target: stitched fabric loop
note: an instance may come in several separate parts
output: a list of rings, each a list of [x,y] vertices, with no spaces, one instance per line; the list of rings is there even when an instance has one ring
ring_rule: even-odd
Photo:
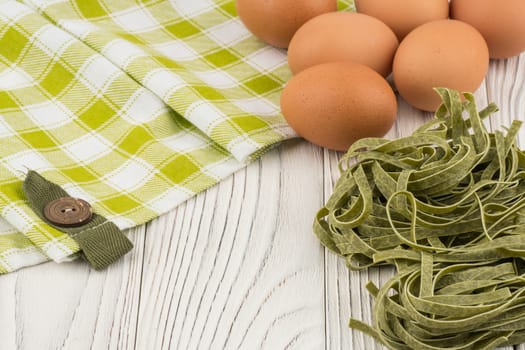
[[[78,227],[64,227],[56,226],[45,217],[44,212],[45,205],[54,200],[61,198],[67,197],[68,193],[59,186],[48,181],[37,173],[33,171],[29,171],[23,186],[24,191],[30,205],[38,216],[56,229],[67,233],[78,245],[81,250],[81,254],[95,270],[100,270],[108,266],[130,251],[134,246],[119,229],[115,224],[94,212],[90,221]]]

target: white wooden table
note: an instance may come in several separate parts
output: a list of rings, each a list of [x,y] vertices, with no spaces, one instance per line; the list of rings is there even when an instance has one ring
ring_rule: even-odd
[[[165,350],[184,349],[384,349],[371,339],[346,327],[350,317],[371,321],[371,300],[364,287],[369,279],[381,284],[392,274],[389,268],[349,273],[341,259],[321,246],[311,230],[314,215],[327,198],[338,175],[337,162],[340,155],[318,148],[299,139],[284,144],[216,186],[190,200],[173,211],[145,225],[128,231],[135,245],[134,251],[103,272],[94,272],[82,261],[64,264],[47,263],[0,277],[0,350],[109,349]],[[489,123],[493,128],[510,124],[511,119],[525,120],[525,54],[509,60],[492,62],[485,82],[476,93],[479,106],[484,107],[489,100],[497,103],[501,110]],[[399,118],[389,137],[406,135],[432,115],[416,111],[399,99]],[[525,129],[520,132],[521,146],[525,147]]]

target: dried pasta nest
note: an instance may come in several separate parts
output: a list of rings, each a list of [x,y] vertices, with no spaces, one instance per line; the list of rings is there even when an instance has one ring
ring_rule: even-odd
[[[464,101],[456,90],[436,88],[443,101],[433,120],[425,124],[409,136],[393,140],[378,138],[362,139],[353,144],[341,161],[341,175],[328,202],[318,212],[314,225],[314,231],[323,244],[346,259],[347,266],[352,269],[362,269],[377,265],[391,264],[397,266],[397,274],[379,289],[369,284],[369,289],[375,297],[374,326],[367,326],[353,319],[350,325],[370,333],[392,349],[490,349],[503,344],[518,344],[525,341],[525,294],[522,261],[525,251],[525,155],[518,147],[515,139],[522,122],[514,121],[506,131],[488,132],[482,121],[498,109],[493,103],[478,112],[473,94],[464,94]]]

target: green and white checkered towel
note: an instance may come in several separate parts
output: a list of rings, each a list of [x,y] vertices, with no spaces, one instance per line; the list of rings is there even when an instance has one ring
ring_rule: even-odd
[[[234,0],[145,0],[141,1],[83,0],[0,0],[0,274],[52,259],[57,262],[71,260],[79,250],[77,243],[65,233],[46,224],[30,208],[22,191],[22,184],[28,169],[35,170],[51,181],[61,185],[70,195],[84,199],[92,204],[94,211],[114,222],[121,229],[136,226],[172,209],[195,194],[213,185],[274,145],[295,135],[279,112],[279,94],[290,75],[285,51],[266,46],[247,31],[236,14]],[[340,8],[349,7],[350,1],[340,2]]]

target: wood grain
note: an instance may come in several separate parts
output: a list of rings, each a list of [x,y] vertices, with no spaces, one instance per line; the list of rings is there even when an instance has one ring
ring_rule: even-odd
[[[71,263],[60,264],[48,263],[0,277],[0,301],[1,305],[0,320],[0,346],[1,350],[20,349],[132,349],[134,345],[142,264],[142,251],[140,247],[144,239],[144,228],[140,227],[129,231],[129,236],[135,243],[137,249],[103,272],[93,271],[84,263],[79,260]]]
[[[196,196],[171,212],[128,233],[135,245],[133,252],[103,272],[93,272],[81,261],[60,265],[49,263],[0,277],[0,350],[111,349],[164,350],[173,349],[329,349],[339,350],[384,349],[370,338],[347,327],[350,316],[371,323],[371,300],[364,287],[370,279],[380,286],[393,274],[392,269],[384,268],[356,272],[347,270],[342,259],[321,247],[311,230],[314,214],[329,196],[339,175],[337,164],[341,154],[323,150],[300,140],[287,142],[214,187]],[[504,61],[492,61],[485,81],[476,94],[480,107],[493,100],[502,109],[487,123],[494,129],[510,123],[511,119],[525,120],[525,55]],[[399,99],[399,117],[388,138],[406,135],[432,115],[415,110]],[[525,127],[519,135],[522,148],[525,143]]]
[[[321,202],[320,153],[312,146],[292,142],[265,156],[263,161],[254,163],[212,189],[181,206],[162,220],[157,220],[149,225],[146,243],[144,272],[138,328],[142,330],[137,339],[137,347],[144,350],[150,345],[155,349],[198,349],[277,348],[316,349],[324,347],[323,268],[323,251],[310,232],[311,219]]]

